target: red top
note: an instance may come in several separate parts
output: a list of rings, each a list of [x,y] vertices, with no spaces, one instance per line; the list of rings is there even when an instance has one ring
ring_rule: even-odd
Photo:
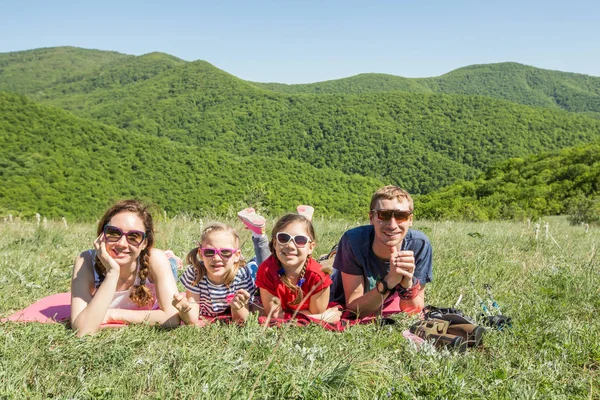
[[[271,255],[258,268],[256,280],[256,286],[266,290],[274,296],[278,297],[281,301],[282,310],[305,310],[309,309],[310,301],[310,297],[306,298],[307,293],[315,286],[318,287],[311,293],[311,297],[325,289],[331,285],[332,281],[329,275],[321,271],[322,266],[314,259],[310,258],[304,275],[305,281],[301,287],[304,296],[300,308],[288,304],[295,300],[296,296],[281,280],[278,274],[279,266],[276,259]]]

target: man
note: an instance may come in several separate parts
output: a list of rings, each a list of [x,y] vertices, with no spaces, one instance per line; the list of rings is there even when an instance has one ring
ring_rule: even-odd
[[[332,287],[332,301],[338,302],[361,317],[371,315],[382,307],[384,312],[419,312],[424,306],[424,285],[432,280],[432,252],[430,242],[426,235],[419,231],[410,229],[413,222],[413,201],[408,192],[396,186],[386,186],[374,192],[370,206],[370,225],[361,226],[345,232],[340,241],[333,266],[335,268]]]

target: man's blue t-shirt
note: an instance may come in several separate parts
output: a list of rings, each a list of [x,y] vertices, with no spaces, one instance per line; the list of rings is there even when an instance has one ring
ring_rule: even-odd
[[[345,306],[345,298],[340,271],[352,275],[362,275],[364,279],[363,285],[365,293],[374,288],[378,279],[384,278],[389,273],[389,260],[382,260],[377,257],[371,248],[375,237],[375,233],[373,225],[365,225],[346,231],[342,237],[339,243],[333,266],[334,272],[332,277],[331,294],[330,299]],[[428,237],[420,231],[409,229],[402,243],[401,250],[410,250],[414,251],[415,265],[414,276],[423,284],[431,282],[433,277],[432,266],[432,249]],[[390,301],[393,296],[389,296],[386,302]]]

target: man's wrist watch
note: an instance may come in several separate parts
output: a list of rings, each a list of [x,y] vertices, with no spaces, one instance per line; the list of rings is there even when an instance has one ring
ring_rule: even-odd
[[[376,284],[376,288],[378,292],[382,295],[388,294],[388,293],[392,292],[392,289],[389,288],[387,283],[384,278],[377,280]]]

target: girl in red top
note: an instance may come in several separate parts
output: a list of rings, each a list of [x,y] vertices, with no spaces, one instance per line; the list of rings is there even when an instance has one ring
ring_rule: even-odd
[[[256,286],[260,288],[261,300],[267,314],[271,313],[273,307],[278,307],[271,315],[275,318],[284,318],[283,311],[298,312],[312,318],[333,323],[338,322],[341,314],[337,307],[328,309],[331,280],[328,274],[321,271],[322,266],[311,257],[316,244],[314,228],[310,220],[303,215],[293,214],[288,214],[279,219],[273,229],[269,246],[272,254],[259,266],[256,279]],[[281,304],[277,306],[273,305],[272,300],[275,296],[279,299]]]

